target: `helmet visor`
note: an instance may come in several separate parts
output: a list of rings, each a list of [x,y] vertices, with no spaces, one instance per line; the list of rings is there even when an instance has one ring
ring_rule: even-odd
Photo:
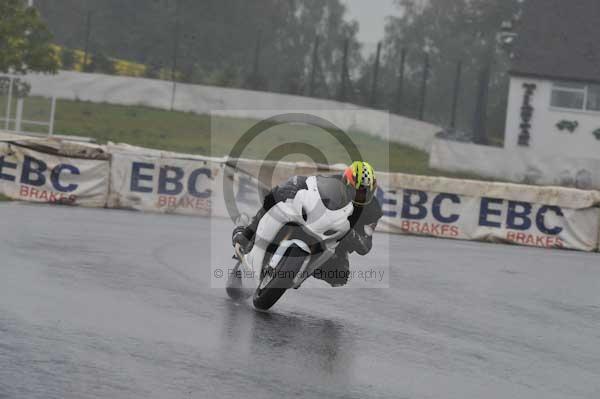
[[[371,190],[370,188],[366,187],[362,186],[364,187],[361,187],[356,190],[356,194],[353,202],[358,205],[366,205],[370,203],[373,199],[375,191],[376,190]]]

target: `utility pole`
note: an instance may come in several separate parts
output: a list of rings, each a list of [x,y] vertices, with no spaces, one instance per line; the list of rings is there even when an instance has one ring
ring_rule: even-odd
[[[372,84],[371,89],[371,94],[370,92],[371,97],[369,102],[371,107],[375,108],[377,100],[377,89],[379,69],[380,60],[381,46],[381,42],[378,42],[376,55],[373,74]]]
[[[397,88],[396,99],[396,113],[401,114],[403,110],[404,94],[404,77],[405,71],[406,57],[407,53],[406,48],[402,48],[401,53],[401,57]]]
[[[346,39],[344,43],[344,48],[342,64],[341,77],[341,84],[339,96],[339,102],[346,102],[347,81],[348,75],[347,67],[348,57],[349,43],[349,39]]]
[[[424,120],[426,103],[427,91],[427,85],[429,77],[429,70],[430,66],[429,61],[429,54],[427,50],[425,53],[423,67],[423,73],[421,87],[421,99],[419,113],[419,118],[422,122]]]
[[[89,48],[89,44],[91,31],[91,27],[92,15],[91,11],[88,11],[87,15],[86,28],[85,44],[84,51],[84,56],[82,70],[85,72],[87,68],[88,60]]]
[[[314,95],[314,91],[316,80],[316,76],[318,59],[319,37],[320,36],[316,35],[313,49],[312,64],[310,79],[309,86],[309,97],[313,97]]]
[[[253,66],[252,79],[252,89],[259,90],[259,85],[260,63],[260,57],[262,46],[262,29],[258,29],[255,49]]]
[[[483,65],[479,74],[478,89],[476,101],[476,107],[473,125],[474,142],[477,144],[488,145],[487,128],[487,113],[489,93],[489,85],[491,76],[491,72],[496,46],[496,42],[491,38],[488,46]]]
[[[13,85],[14,77],[10,76],[9,77],[9,83],[7,101],[6,105],[5,124],[5,130],[9,130],[10,126],[11,109],[12,101],[13,89]]]
[[[460,89],[462,70],[462,61],[458,61],[456,71],[455,81],[454,84],[453,99],[451,113],[451,118],[450,127],[455,130],[456,124],[456,116],[459,96],[460,94]]]
[[[172,95],[171,99],[170,110],[173,112],[176,93],[177,81],[176,82],[177,65],[178,53],[180,28],[179,13],[180,0],[175,0],[175,17],[173,50],[172,67],[172,71],[171,75],[172,81]]]
[[[28,7],[30,8],[34,7],[34,0],[28,0]]]

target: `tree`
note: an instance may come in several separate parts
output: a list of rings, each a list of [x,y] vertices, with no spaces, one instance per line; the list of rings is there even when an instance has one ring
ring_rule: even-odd
[[[85,22],[88,11],[93,14],[91,41],[94,48],[100,48],[112,57],[126,59],[148,65],[157,64],[168,70],[176,63],[178,76],[187,77],[194,82],[210,80],[222,71],[235,71],[235,79],[225,76],[219,81],[233,85],[245,84],[277,91],[298,91],[309,73],[315,34],[322,38],[318,54],[319,68],[317,93],[333,92],[338,88],[344,40],[350,39],[350,70],[360,65],[360,45],[356,39],[357,23],[345,21],[345,8],[341,0],[152,0],[97,0],[84,2],[79,0],[53,0],[52,2],[40,1],[38,6],[60,44],[73,48],[83,48],[85,40]],[[262,36],[258,77],[252,76],[258,31]]]
[[[241,78],[239,72],[236,68],[230,66],[223,69],[215,71],[206,83],[217,86],[227,87],[228,86],[239,86],[241,83]]]
[[[413,116],[420,101],[418,83],[421,79],[424,54],[428,50],[431,66],[427,107],[427,120],[444,125],[448,123],[457,62],[463,60],[462,89],[458,127],[464,130],[471,130],[475,107],[478,77],[482,69],[490,59],[490,47],[495,45],[494,41],[503,21],[510,20],[518,13],[520,0],[397,0],[397,4],[402,10],[402,16],[389,19],[386,28],[385,40],[384,73],[387,81],[393,82],[397,75],[402,49],[406,49],[408,55],[405,72],[405,112]],[[504,112],[507,94],[508,68],[508,60],[497,47],[492,54],[494,62],[491,77],[488,114],[493,115],[491,130],[501,134],[503,130]],[[388,92],[388,98],[394,98],[393,93]],[[397,85],[389,85],[393,89]]]
[[[75,64],[76,59],[75,58],[75,52],[71,49],[65,47],[65,48],[62,49],[61,54],[61,59],[62,69],[69,70],[73,69]]]
[[[86,72],[94,72],[108,74],[115,74],[116,71],[114,62],[103,53],[98,53],[93,56],[90,64],[86,67]]]
[[[30,71],[55,73],[58,68],[58,59],[51,45],[52,36],[35,9],[26,7],[24,0],[1,0],[0,5],[0,72],[5,73],[25,74]]]
[[[160,79],[163,66],[160,62],[152,60],[147,63],[146,68],[144,72],[144,77],[149,78],[156,79]]]

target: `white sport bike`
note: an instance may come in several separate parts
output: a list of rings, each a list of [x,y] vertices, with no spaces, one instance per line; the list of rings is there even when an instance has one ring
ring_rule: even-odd
[[[298,191],[294,198],[278,203],[263,216],[258,225],[254,246],[248,254],[244,254],[238,245],[235,250],[238,262],[229,277],[226,288],[228,295],[235,300],[246,299],[253,295],[253,304],[257,309],[266,310],[272,307],[289,288],[297,289],[320,267],[333,256],[340,241],[350,230],[348,218],[353,212],[354,189],[342,183],[339,178],[324,176],[310,176],[306,182],[308,189]]]

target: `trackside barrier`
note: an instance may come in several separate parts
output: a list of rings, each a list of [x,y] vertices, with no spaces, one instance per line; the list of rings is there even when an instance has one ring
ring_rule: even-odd
[[[24,136],[12,136],[0,133],[0,193],[12,199],[46,203],[59,203],[89,207],[104,207],[107,201],[109,189],[109,172],[110,168],[109,155],[99,146],[66,142],[58,140],[22,138]]]
[[[260,207],[262,195],[259,188],[266,189],[292,176],[339,172],[343,166],[284,163],[271,164],[252,160],[239,160],[235,163],[225,158],[212,158],[153,150],[121,144],[102,146],[68,143],[52,140],[28,139],[0,134],[0,193],[15,199],[42,202],[62,202],[86,206],[132,209],[142,211],[218,217],[228,217],[233,202],[240,212],[252,214]],[[377,229],[382,232],[495,242],[504,242],[537,247],[573,249],[584,251],[598,251],[600,227],[600,192],[552,187],[538,187],[397,174],[379,173],[377,198],[385,214]],[[233,186],[233,195],[224,195],[223,181]],[[271,177],[271,181],[259,181],[266,176]]]
[[[575,190],[571,189],[534,187],[510,184],[482,182],[392,174],[380,174],[381,189],[377,195],[385,214],[382,222],[381,231],[469,240],[510,243],[527,246],[594,251],[598,249],[600,214],[598,192]]]
[[[112,156],[111,179],[111,190],[108,202],[109,208],[125,208],[143,211],[203,216],[228,217],[227,202],[234,202],[241,213],[254,214],[260,208],[262,195],[257,188],[258,177],[263,170],[269,169],[269,163],[263,163],[251,160],[238,160],[236,170],[229,166],[226,158],[213,158],[150,150],[132,146],[109,144],[107,147]],[[310,174],[315,172],[314,166],[307,164],[294,164],[278,163],[270,182],[264,182],[261,186],[265,189],[279,183],[296,174]],[[232,182],[233,192],[232,198],[225,199],[223,184],[224,178],[228,182]],[[323,166],[326,171],[330,170],[330,166]]]
[[[594,251],[598,249],[600,214],[600,192],[552,187],[534,187],[512,184],[482,182],[398,174],[380,173],[377,197],[385,212],[378,230],[393,233],[431,236],[460,239],[511,243],[530,246]],[[269,187],[297,174],[331,173],[341,170],[341,166],[278,163],[273,174],[264,172],[273,166],[260,161],[238,160],[233,171],[232,163],[223,158],[209,158],[147,150],[133,146],[109,145],[109,151],[112,155],[110,207],[123,207],[146,211],[227,217],[228,213],[226,201],[235,202],[239,211],[254,214],[260,205],[262,196],[256,188],[260,176],[273,176],[270,182],[261,181],[262,186]],[[233,198],[224,198],[223,178],[234,183]]]

